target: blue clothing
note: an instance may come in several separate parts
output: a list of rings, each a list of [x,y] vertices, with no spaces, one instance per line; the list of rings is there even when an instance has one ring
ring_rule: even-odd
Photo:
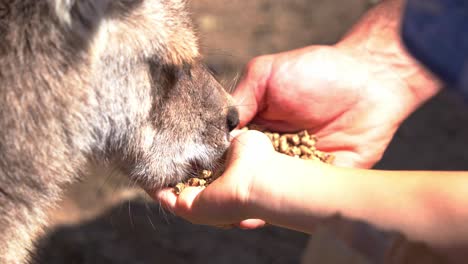
[[[464,0],[407,0],[402,23],[402,37],[403,41],[410,53],[450,87],[458,90],[464,94],[465,98],[468,98],[468,1]]]

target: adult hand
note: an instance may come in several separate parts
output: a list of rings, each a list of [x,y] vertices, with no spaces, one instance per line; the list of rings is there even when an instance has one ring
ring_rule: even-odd
[[[402,77],[382,65],[373,65],[373,61],[365,57],[360,57],[348,49],[335,46],[313,46],[274,55],[269,55],[256,58],[248,64],[244,78],[233,94],[240,112],[241,127],[251,122],[259,124],[273,131],[296,131],[306,129],[319,137],[317,148],[335,155],[335,165],[341,166],[369,168],[379,161],[399,125],[416,107],[415,97]]]

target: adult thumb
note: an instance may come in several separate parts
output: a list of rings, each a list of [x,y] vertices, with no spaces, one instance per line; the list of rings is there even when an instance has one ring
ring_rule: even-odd
[[[265,95],[267,91],[268,81],[270,77],[273,60],[273,56],[269,55],[262,56],[252,59],[247,65],[242,79],[235,90],[232,95],[234,100],[235,106],[238,108],[240,121],[239,126],[243,127],[249,123],[264,107],[265,103]]]

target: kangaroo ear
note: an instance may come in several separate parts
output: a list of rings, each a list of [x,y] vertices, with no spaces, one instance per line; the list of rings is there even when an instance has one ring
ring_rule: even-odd
[[[50,1],[57,16],[60,22],[61,22],[68,27],[80,30],[86,32],[93,31],[97,25],[103,17],[110,4],[111,0],[48,0]]]

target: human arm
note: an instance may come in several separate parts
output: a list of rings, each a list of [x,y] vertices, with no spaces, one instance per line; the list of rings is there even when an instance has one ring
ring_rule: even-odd
[[[252,186],[249,199],[254,205],[246,218],[260,218],[271,224],[312,234],[316,224],[313,220],[339,215],[347,219],[363,221],[384,230],[400,232],[413,241],[422,241],[436,248],[459,247],[468,246],[468,208],[468,172],[440,171],[393,171],[341,168],[315,162],[310,162],[279,155],[270,164],[282,164],[273,167],[267,176],[270,182],[277,183],[276,187],[269,187],[267,192],[258,184],[260,191],[256,191],[256,186]]]
[[[411,239],[425,242],[436,248],[459,248],[467,245],[468,231],[467,217],[468,189],[468,172],[427,172],[363,170],[333,167],[322,163],[297,159],[274,152],[269,141],[263,134],[252,132],[245,132],[233,141],[233,148],[230,152],[227,171],[221,177],[206,188],[189,187],[177,197],[170,189],[157,194],[161,203],[175,213],[195,223],[222,226],[234,224],[244,228],[253,228],[263,225],[264,221],[276,225],[312,234],[318,220],[339,214],[343,217],[367,222],[384,230],[399,231]]]

